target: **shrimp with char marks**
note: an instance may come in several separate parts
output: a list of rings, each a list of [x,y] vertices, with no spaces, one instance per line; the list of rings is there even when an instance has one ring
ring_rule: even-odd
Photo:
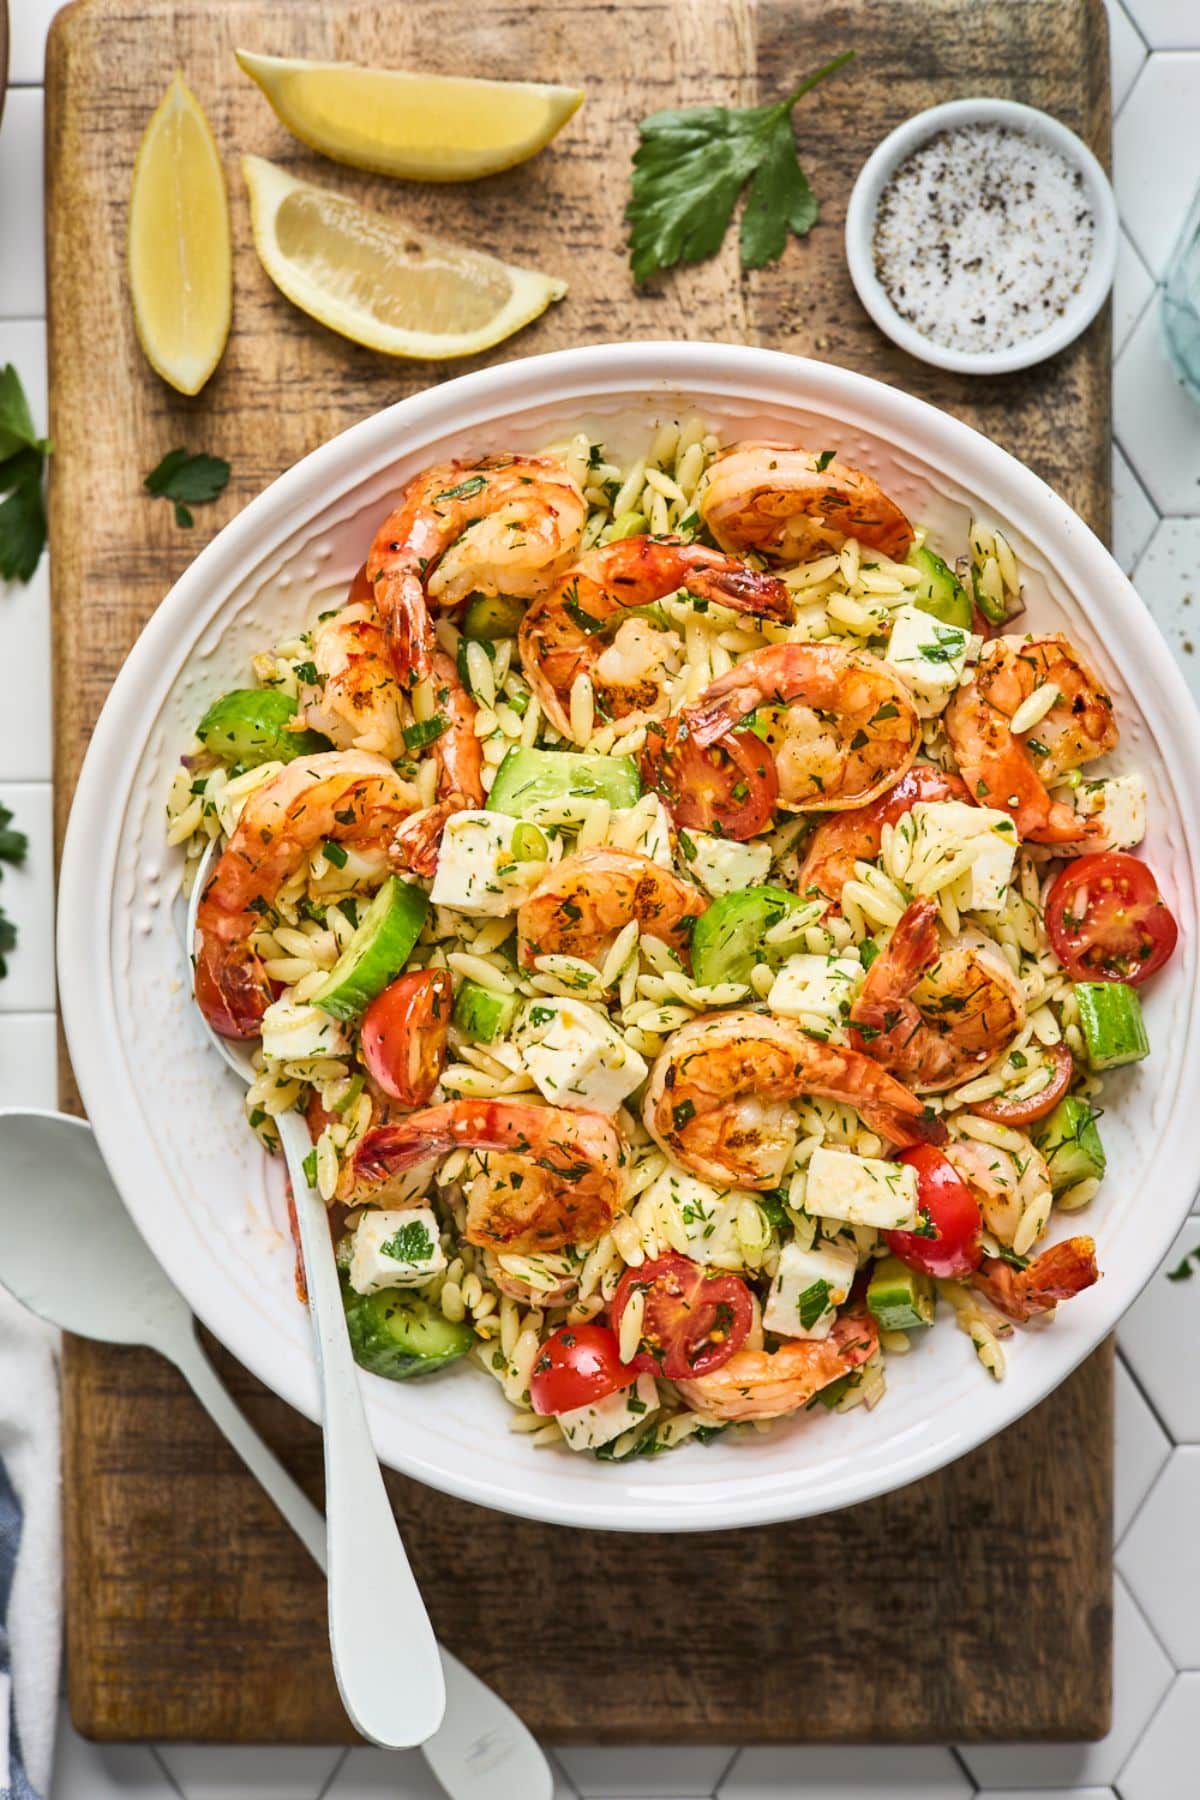
[[[1021,1324],[1052,1311],[1059,1302],[1073,1297],[1096,1283],[1099,1277],[1094,1240],[1084,1235],[1062,1241],[1047,1248],[1022,1270],[999,1258],[985,1258],[972,1276],[972,1283],[1001,1313]]]
[[[1020,1150],[1009,1149],[971,1138],[962,1138],[946,1146],[944,1154],[978,1200],[985,1225],[1001,1243],[1010,1244],[1028,1207],[1040,1197],[1048,1200],[1051,1194],[1051,1178],[1044,1158],[1028,1138]]]
[[[945,1128],[907,1088],[863,1053],[814,1038],[792,1022],[761,1013],[742,1011],[694,1020],[672,1034],[651,1070],[644,1107],[644,1123],[661,1148],[685,1167],[716,1186],[770,1189],[780,1184],[797,1141],[798,1119],[789,1102],[811,1095],[853,1107],[870,1127],[896,1147],[944,1140]]]
[[[726,553],[676,538],[634,536],[595,548],[580,559],[546,595],[530,604],[519,629],[519,649],[524,672],[553,726],[571,741],[570,698],[573,683],[581,673],[590,675],[600,718],[632,724],[669,713],[668,666],[671,650],[679,651],[679,638],[640,619],[624,619],[610,643],[605,630],[627,610],[649,606],[682,588],[697,598],[777,621],[787,621],[793,608],[787,587],[778,578],[756,572]]]
[[[717,542],[726,549],[758,552],[787,563],[806,561],[839,547],[848,537],[895,560],[904,560],[915,538],[908,518],[869,475],[826,454],[818,456],[797,447],[765,442],[744,442],[725,450],[710,466],[698,500],[700,514]]]
[[[1105,836],[1102,818],[1081,819],[1072,806],[1051,798],[1046,782],[1116,748],[1119,738],[1112,701],[1097,677],[1061,633],[1035,637],[1002,636],[986,645],[971,681],[956,690],[944,714],[946,730],[960,769],[972,792],[987,805],[1010,813],[1020,837],[1044,844],[1078,843]],[[1014,733],[1012,721],[1022,707],[1041,690],[1053,693],[1052,705],[1026,732]]]
[[[1025,1024],[1024,989],[999,947],[981,933],[968,931],[943,944],[936,900],[923,896],[910,904],[870,967],[850,1010],[851,1042],[919,1092],[941,1092],[969,1079],[1004,1051]]]
[[[801,893],[816,891],[836,906],[840,901],[842,887],[855,876],[856,861],[873,861],[880,855],[884,825],[895,825],[915,804],[953,800],[970,803],[970,793],[961,778],[929,764],[914,764],[895,786],[868,805],[841,812],[820,823],[809,840],[796,885]]]
[[[878,1327],[860,1306],[842,1310],[825,1339],[787,1339],[773,1352],[743,1347],[714,1372],[678,1382],[678,1390],[689,1408],[728,1423],[777,1418],[798,1410],[833,1382],[865,1363],[878,1349]]]
[[[540,955],[563,954],[594,962],[600,961],[618,932],[635,918],[643,929],[683,954],[692,921],[709,907],[708,895],[643,853],[598,846],[574,853],[552,867],[517,913],[519,959],[523,968],[532,969]]]
[[[403,822],[394,835],[390,850],[391,863],[398,871],[432,878],[436,872],[438,854],[445,823],[454,812],[482,808],[484,801],[482,745],[474,730],[477,707],[458,677],[454,662],[439,649],[432,656],[432,676],[435,686],[435,701],[445,727],[429,747],[438,767],[438,801]]]
[[[862,807],[896,785],[914,761],[921,739],[921,722],[910,693],[890,666],[868,653],[826,642],[776,644],[751,653],[715,682],[681,716],[701,746],[718,742],[759,708],[770,709],[757,721],[777,765],[780,805],[792,811],[836,811]]]
[[[528,1255],[598,1240],[625,1204],[628,1188],[625,1148],[616,1127],[603,1115],[515,1101],[463,1099],[416,1111],[401,1120],[367,1131],[355,1151],[354,1164],[358,1179],[382,1182],[401,1170],[461,1148],[484,1153],[481,1170],[469,1184],[465,1237],[473,1246]]]
[[[312,632],[312,666],[318,679],[301,684],[300,707],[306,725],[328,737],[336,748],[371,751],[393,761],[405,755],[404,691],[398,683],[364,564],[354,577],[344,606],[318,620]]]

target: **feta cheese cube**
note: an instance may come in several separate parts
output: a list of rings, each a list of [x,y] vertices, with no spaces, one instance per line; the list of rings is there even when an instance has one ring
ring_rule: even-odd
[[[419,1286],[447,1267],[447,1259],[441,1245],[438,1224],[432,1209],[426,1205],[391,1209],[374,1209],[364,1212],[355,1231],[349,1271],[349,1282],[356,1292],[365,1295],[392,1288]]]
[[[515,861],[513,854],[513,833],[522,821],[504,813],[466,810],[451,815],[444,827],[431,894],[432,902],[475,916],[502,917],[518,909],[545,873],[545,863]]]
[[[881,1229],[914,1229],[919,1223],[916,1170],[905,1164],[819,1147],[814,1151],[808,1165],[804,1210],[810,1215]]]
[[[523,1062],[542,1094],[553,1104],[612,1115],[649,1073],[644,1059],[626,1043],[604,1013],[580,1001],[548,998],[533,1001],[524,1012],[517,1034]]]
[[[635,1382],[594,1402],[557,1415],[559,1426],[569,1447],[577,1451],[593,1449],[612,1442],[629,1428],[642,1422],[647,1414],[659,1410],[658,1388],[652,1374],[644,1372],[639,1374]]]
[[[658,794],[645,794],[632,808],[619,808],[612,812],[606,841],[614,847],[643,854],[665,867],[672,868],[671,818]]]
[[[904,604],[893,612],[888,658],[911,691],[921,717],[932,717],[941,711],[962,677],[970,642],[970,633],[965,629],[947,624],[914,605]]]
[[[342,1024],[315,1005],[295,1002],[285,997],[268,1004],[262,1019],[262,1049],[265,1057],[289,1061],[297,1061],[342,1055],[349,1050],[349,1038]]]
[[[700,883],[714,898],[764,884],[769,871],[771,860],[771,847],[765,842],[737,842],[698,831],[684,830],[679,833],[680,851],[690,876]]]
[[[843,1026],[849,1017],[849,1008],[863,976],[862,966],[857,957],[830,957],[814,954],[799,954],[788,958],[780,967],[768,995],[767,1003],[770,1010],[783,1017],[816,1020],[834,1026]]]
[[[1104,838],[1086,840],[1086,849],[1129,849],[1140,843],[1145,836],[1146,792],[1144,778],[1136,772],[1116,777],[1081,782],[1071,795],[1076,810],[1084,817],[1100,817],[1104,826]]]
[[[647,1189],[647,1198],[657,1218],[668,1208],[678,1220],[686,1241],[686,1254],[693,1260],[706,1266],[736,1270],[747,1265],[738,1225],[739,1210],[745,1201],[758,1202],[759,1195],[743,1190],[717,1188],[672,1165]],[[769,1228],[765,1216],[761,1215],[761,1243],[765,1246],[769,1239]],[[670,1233],[665,1233],[669,1242],[674,1241]]]
[[[858,1268],[855,1250],[838,1245],[823,1245],[806,1250],[791,1242],[780,1251],[778,1269],[763,1312],[763,1327],[780,1335],[817,1340],[827,1336],[835,1319],[836,1309],[847,1299]]]
[[[995,912],[1004,907],[1018,843],[1016,828],[1011,818],[1000,810],[961,801],[917,802],[910,811],[914,838],[911,867],[915,892],[922,892],[921,868],[932,874],[968,849],[972,856],[971,866],[952,889],[955,900],[965,910]]]

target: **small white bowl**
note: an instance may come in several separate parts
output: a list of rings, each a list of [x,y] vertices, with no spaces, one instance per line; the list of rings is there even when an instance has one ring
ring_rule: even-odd
[[[845,228],[846,250],[851,277],[860,299],[878,327],[900,347],[928,364],[963,373],[994,374],[1025,368],[1054,355],[1076,339],[1096,315],[1113,286],[1118,240],[1118,216],[1111,186],[1099,162],[1079,137],[1046,112],[1015,102],[992,98],[970,98],[938,105],[912,117],[883,140],[862,167],[851,194]],[[900,164],[917,148],[938,133],[954,127],[980,124],[1007,126],[1058,151],[1082,175],[1085,193],[1095,222],[1093,253],[1087,274],[1063,314],[1048,328],[1011,346],[991,351],[967,351],[944,346],[919,332],[896,311],[875,272],[874,235],[876,214],[883,190]]]

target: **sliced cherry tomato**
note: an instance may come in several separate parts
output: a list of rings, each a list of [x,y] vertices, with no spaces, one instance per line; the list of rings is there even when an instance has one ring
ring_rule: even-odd
[[[540,1415],[558,1414],[595,1402],[631,1383],[634,1373],[620,1362],[617,1334],[606,1326],[587,1324],[561,1326],[544,1343],[535,1362],[530,1379],[530,1397],[533,1410]]]
[[[644,1293],[644,1315],[639,1347],[628,1367],[660,1373],[675,1381],[705,1375],[721,1367],[743,1345],[753,1322],[753,1303],[748,1285],[735,1275],[709,1271],[683,1255],[671,1254],[626,1270],[617,1288],[610,1316],[618,1335],[626,1307],[635,1291]]]
[[[918,1171],[918,1203],[925,1229],[918,1231],[889,1231],[884,1234],[892,1253],[916,1270],[936,1277],[952,1277],[967,1274],[979,1265],[983,1253],[980,1244],[981,1210],[969,1188],[945,1155],[934,1146],[921,1144],[901,1152],[898,1159]]]
[[[1045,922],[1055,953],[1073,979],[1082,981],[1111,980],[1139,985],[1167,961],[1177,943],[1178,927],[1159,890],[1151,869],[1137,858],[1120,852],[1107,851],[1084,855],[1072,860],[1053,882],[1046,901]]]
[[[665,800],[678,826],[705,831],[719,830],[722,836],[741,841],[749,840],[770,822],[778,796],[778,774],[770,748],[750,729],[733,730],[711,746],[702,746],[693,738],[684,719],[677,717],[664,722],[650,722],[640,764],[643,781]]]
[[[444,1064],[453,993],[450,975],[444,970],[419,970],[400,975],[369,1004],[361,1020],[361,1050],[367,1069],[386,1094],[415,1108],[429,1102]]]
[[[1044,1049],[1044,1058],[1052,1067],[1051,1080],[1035,1095],[1026,1099],[1017,1099],[1002,1095],[973,1103],[970,1110],[979,1116],[999,1124],[1022,1126],[1043,1118],[1050,1113],[1069,1088],[1074,1068],[1072,1053],[1063,1043]]]

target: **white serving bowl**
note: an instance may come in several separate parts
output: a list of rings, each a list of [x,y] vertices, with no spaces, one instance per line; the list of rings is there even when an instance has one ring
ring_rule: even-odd
[[[863,166],[854,184],[846,216],[845,241],[849,272],[860,299],[878,327],[901,348],[929,364],[962,373],[993,375],[1029,367],[1056,354],[1075,340],[1096,315],[1111,290],[1115,273],[1119,231],[1117,209],[1110,182],[1095,156],[1075,133],[1045,111],[1005,99],[982,97],[951,101],[925,110],[904,122],[879,144]],[[896,170],[913,151],[938,133],[966,125],[1003,125],[1058,152],[1081,175],[1085,196],[1095,223],[1092,257],[1082,282],[1061,315],[1043,330],[1006,348],[972,351],[942,345],[916,329],[896,309],[875,271],[874,242],[875,220],[881,195]]]
[[[993,1384],[948,1316],[888,1365],[889,1391],[875,1412],[803,1413],[772,1431],[616,1466],[562,1450],[536,1452],[506,1428],[508,1408],[488,1374],[465,1364],[424,1382],[393,1384],[365,1375],[369,1415],[381,1458],[403,1472],[472,1502],[569,1525],[636,1530],[692,1530],[740,1526],[832,1510],[902,1486],[961,1455],[1041,1401],[1112,1328],[1154,1270],[1197,1189],[1200,1137],[1189,1109],[1200,1089],[1200,1020],[1191,1008],[1197,969],[1197,851],[1200,840],[1200,721],[1163,641],[1124,576],[1082,521],[1040,480],[993,443],[924,403],[854,373],[777,353],[718,344],[645,343],[580,349],[511,363],[449,382],[366,420],[298,463],[225,528],[172,589],[129,654],[94,732],[75,796],[61,870],[58,952],[63,1015],[75,1072],[106,1161],[141,1232],[199,1317],[263,1382],[312,1419],[318,1410],[308,1319],[295,1297],[281,1167],[264,1156],[243,1122],[241,1087],[221,1066],[192,1007],[179,927],[178,856],[163,846],[164,800],[177,760],[206,704],[249,677],[249,656],[340,598],[399,487],[419,469],[450,454],[538,446],[578,425],[627,455],[645,442],[656,421],[698,408],[726,438],[762,433],[827,449],[868,470],[949,555],[960,549],[971,512],[1005,528],[1026,571],[1029,627],[1063,627],[1111,682],[1123,735],[1116,764],[1141,768],[1149,786],[1148,856],[1180,921],[1178,953],[1144,992],[1153,1059],[1110,1080],[1103,1128],[1109,1175],[1093,1208],[1054,1227],[1094,1232],[1105,1279],[1061,1310],[1053,1327],[1009,1339],[1007,1379]]]

